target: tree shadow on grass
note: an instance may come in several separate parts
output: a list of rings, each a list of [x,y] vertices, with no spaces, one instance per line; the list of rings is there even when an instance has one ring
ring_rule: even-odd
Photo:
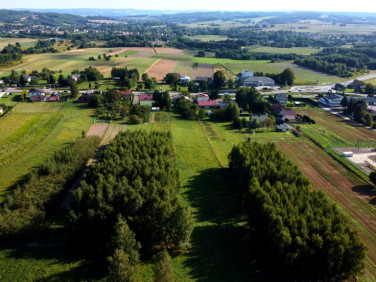
[[[190,204],[195,210],[196,226],[193,231],[191,240],[192,248],[185,263],[190,270],[191,277],[200,281],[270,281],[267,276],[267,272],[260,263],[260,258],[263,253],[261,247],[257,244],[257,240],[252,238],[252,232],[247,226],[241,216],[242,212],[231,191],[230,184],[226,182],[226,170],[218,168],[212,168],[201,171],[190,179],[186,187],[187,191],[185,194]]]
[[[80,281],[99,280],[104,278],[106,274],[105,263],[93,257],[84,257],[79,253],[79,249],[68,246],[20,246],[4,245],[0,247],[0,253],[4,253],[2,255],[3,266],[7,260],[9,264],[5,273],[1,273],[6,281],[6,274],[17,277],[20,275],[29,279],[27,272],[33,273],[33,281]],[[39,277],[34,273],[40,273]],[[68,266],[74,264],[76,266]],[[55,268],[55,272],[51,271]],[[13,265],[15,262],[16,266]]]
[[[376,205],[376,189],[374,186],[370,185],[357,185],[359,186],[354,186],[352,189],[352,191],[356,192],[361,196],[368,197],[370,198],[369,201],[370,204]]]

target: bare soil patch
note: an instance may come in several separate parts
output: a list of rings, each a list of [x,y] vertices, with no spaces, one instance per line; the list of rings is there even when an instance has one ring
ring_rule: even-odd
[[[166,75],[168,73],[172,72],[177,63],[177,61],[175,60],[159,59],[150,66],[146,71],[147,74],[148,72],[149,77],[155,77],[158,81],[162,81]]]
[[[86,135],[89,136],[97,136],[102,138],[107,130],[108,124],[99,123],[97,124],[93,124],[89,129]]]
[[[197,67],[197,69],[193,69],[191,72],[191,78],[194,79],[197,77],[213,77],[214,73],[214,69],[212,64],[205,64],[199,63]]]
[[[156,47],[155,49],[158,54],[167,54],[176,55],[180,55],[184,54],[184,51],[180,49],[171,48],[163,47]]]

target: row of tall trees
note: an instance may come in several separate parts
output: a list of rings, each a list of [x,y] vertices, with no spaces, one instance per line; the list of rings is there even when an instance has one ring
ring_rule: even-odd
[[[84,168],[88,159],[93,156],[96,149],[100,141],[98,137],[86,137],[79,140],[57,152],[50,158],[45,161],[38,167],[32,170],[24,183],[15,188],[7,197],[0,208],[0,238],[4,239],[13,240],[28,238],[49,226],[52,214],[56,211],[56,206],[58,206],[65,196],[67,191]]]
[[[161,249],[179,248],[188,243],[192,229],[192,218],[188,208],[179,197],[179,180],[171,134],[163,132],[127,131],[119,134],[99,157],[97,163],[85,176],[80,186],[73,195],[75,199],[71,212],[71,229],[80,241],[93,244],[97,249],[107,248],[107,253],[111,255],[110,261],[111,269],[116,268],[117,262],[121,257],[130,273],[139,260],[139,252],[147,256]]]
[[[336,279],[342,279],[359,273],[364,266],[363,261],[365,257],[365,247],[356,233],[352,231],[347,220],[327,198],[323,193],[311,190],[309,180],[303,176],[301,171],[282,154],[273,143],[262,144],[255,142],[247,142],[234,147],[229,156],[230,168],[237,191],[241,194],[245,212],[258,238],[263,245],[269,261],[275,272],[282,278],[290,280],[303,280],[313,279],[317,280]]]
[[[354,118],[354,120],[358,122],[368,126],[372,126],[373,124],[373,117],[371,113],[367,112],[367,104],[365,100],[363,99],[357,99],[352,98],[348,99],[346,95],[342,100],[341,104],[344,108],[344,113]]]
[[[137,85],[137,83],[140,78],[140,74],[138,70],[139,69],[133,68],[135,69],[128,69],[127,67],[121,68],[114,67],[111,71],[111,76],[114,77],[119,77],[120,81],[123,85],[123,86],[129,88],[127,89],[132,89],[133,87]]]
[[[245,110],[251,112],[255,114],[265,114],[268,110],[268,102],[264,100],[258,92],[253,88],[243,87],[239,87],[236,93],[236,103]]]

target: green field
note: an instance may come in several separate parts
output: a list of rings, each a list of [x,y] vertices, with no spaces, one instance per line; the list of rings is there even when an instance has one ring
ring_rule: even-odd
[[[294,53],[298,55],[310,55],[314,53],[316,53],[322,50],[322,48],[316,49],[317,48],[302,47],[282,48],[273,47],[261,46],[262,47],[252,48],[251,51],[253,52],[272,53],[281,54],[285,54]]]
[[[210,64],[219,65],[226,69],[230,71],[235,75],[239,73],[243,70],[251,70],[255,72],[274,73],[278,73],[282,72],[285,68],[291,68],[294,72],[296,77],[295,84],[297,85],[316,84],[318,80],[318,84],[333,82],[340,82],[345,80],[345,79],[334,76],[327,75],[323,73],[318,72],[302,67],[292,63],[292,61],[288,61],[277,63],[272,63],[266,60],[236,60],[217,58],[197,58],[193,58],[193,62]]]
[[[40,54],[24,56],[23,61],[20,65],[5,69],[0,70],[0,75],[9,75],[12,69],[19,71],[25,70],[27,72],[34,70],[40,70],[45,67],[55,71],[62,71],[63,75],[68,75],[75,69],[81,70],[90,66],[94,67],[103,73],[106,78],[110,78],[110,72],[113,67],[120,67],[137,68],[140,73],[144,73],[151,65],[159,59],[176,60],[177,63],[173,71],[189,75],[192,69],[192,63],[198,63],[213,64],[215,69],[225,69],[228,74],[234,76],[243,70],[249,70],[267,73],[280,73],[286,68],[292,68],[296,75],[295,85],[317,84],[328,83],[340,82],[344,80],[338,77],[328,75],[318,72],[293,64],[292,61],[288,61],[277,63],[272,63],[267,60],[239,60],[225,59],[210,57],[199,58],[194,56],[188,52],[177,53],[175,49],[171,49],[171,52],[163,52],[156,54],[150,52],[150,48],[131,50],[128,48],[93,48],[91,49],[81,49],[52,54]],[[110,51],[119,53],[119,57],[112,57],[110,61],[101,60],[93,61],[87,59],[92,56],[96,58],[104,53],[108,54]],[[79,89],[88,89],[88,85],[86,84]],[[294,48],[302,52],[306,48]],[[111,86],[109,83],[102,91]]]
[[[4,195],[4,189],[10,186],[23,176],[29,172],[30,168],[37,165],[50,156],[63,145],[74,140],[80,136],[82,130],[88,130],[92,121],[91,116],[92,110],[71,101],[66,103],[18,103],[9,114],[0,120],[0,131],[3,132],[0,136],[0,197]]]
[[[142,74],[149,66],[158,59],[152,58],[132,57],[135,53],[134,51],[124,52],[118,57],[113,56],[109,61],[104,60],[88,61],[89,57],[97,58],[100,55],[107,54],[111,51],[114,52],[122,49],[118,48],[93,48],[91,49],[83,49],[68,51],[61,53],[54,53],[42,54],[26,55],[23,57],[23,61],[20,65],[6,69],[0,69],[0,73],[3,75],[9,75],[11,69],[19,71],[25,70],[26,72],[30,72],[33,70],[41,70],[45,67],[55,71],[59,71],[62,70],[63,74],[70,74],[75,69],[82,70],[90,66],[94,67],[101,71],[105,76],[109,76],[111,71],[112,67],[122,67],[126,66],[129,68],[138,68]],[[126,59],[123,54],[128,54]]]
[[[13,44],[12,45],[18,42],[21,46],[22,47],[26,48],[34,46],[38,39],[28,38],[0,38],[0,50],[1,50],[6,46],[9,44]]]
[[[193,40],[198,40],[206,42],[213,41],[218,41],[227,40],[228,38],[227,36],[215,35],[196,35],[194,36],[187,36],[187,38],[189,38]]]

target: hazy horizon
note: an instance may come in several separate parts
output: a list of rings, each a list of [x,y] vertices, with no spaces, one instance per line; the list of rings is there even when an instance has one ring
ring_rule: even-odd
[[[370,0],[360,0],[355,3],[347,3],[343,1],[335,1],[317,0],[314,5],[301,1],[291,0],[281,1],[273,0],[266,2],[262,1],[256,3],[243,0],[234,0],[230,2],[219,2],[211,0],[207,1],[191,0],[188,4],[184,6],[185,2],[178,2],[180,5],[176,5],[177,2],[172,0],[163,0],[159,1],[141,0],[137,2],[131,3],[120,0],[101,1],[97,0],[86,0],[78,1],[68,0],[61,2],[47,2],[43,0],[39,0],[29,1],[21,0],[16,2],[10,2],[2,3],[2,9],[94,9],[128,9],[166,11],[221,11],[258,12],[274,12],[279,11],[284,12],[288,11],[295,12],[305,11],[320,12],[355,12],[376,13],[376,6]]]

